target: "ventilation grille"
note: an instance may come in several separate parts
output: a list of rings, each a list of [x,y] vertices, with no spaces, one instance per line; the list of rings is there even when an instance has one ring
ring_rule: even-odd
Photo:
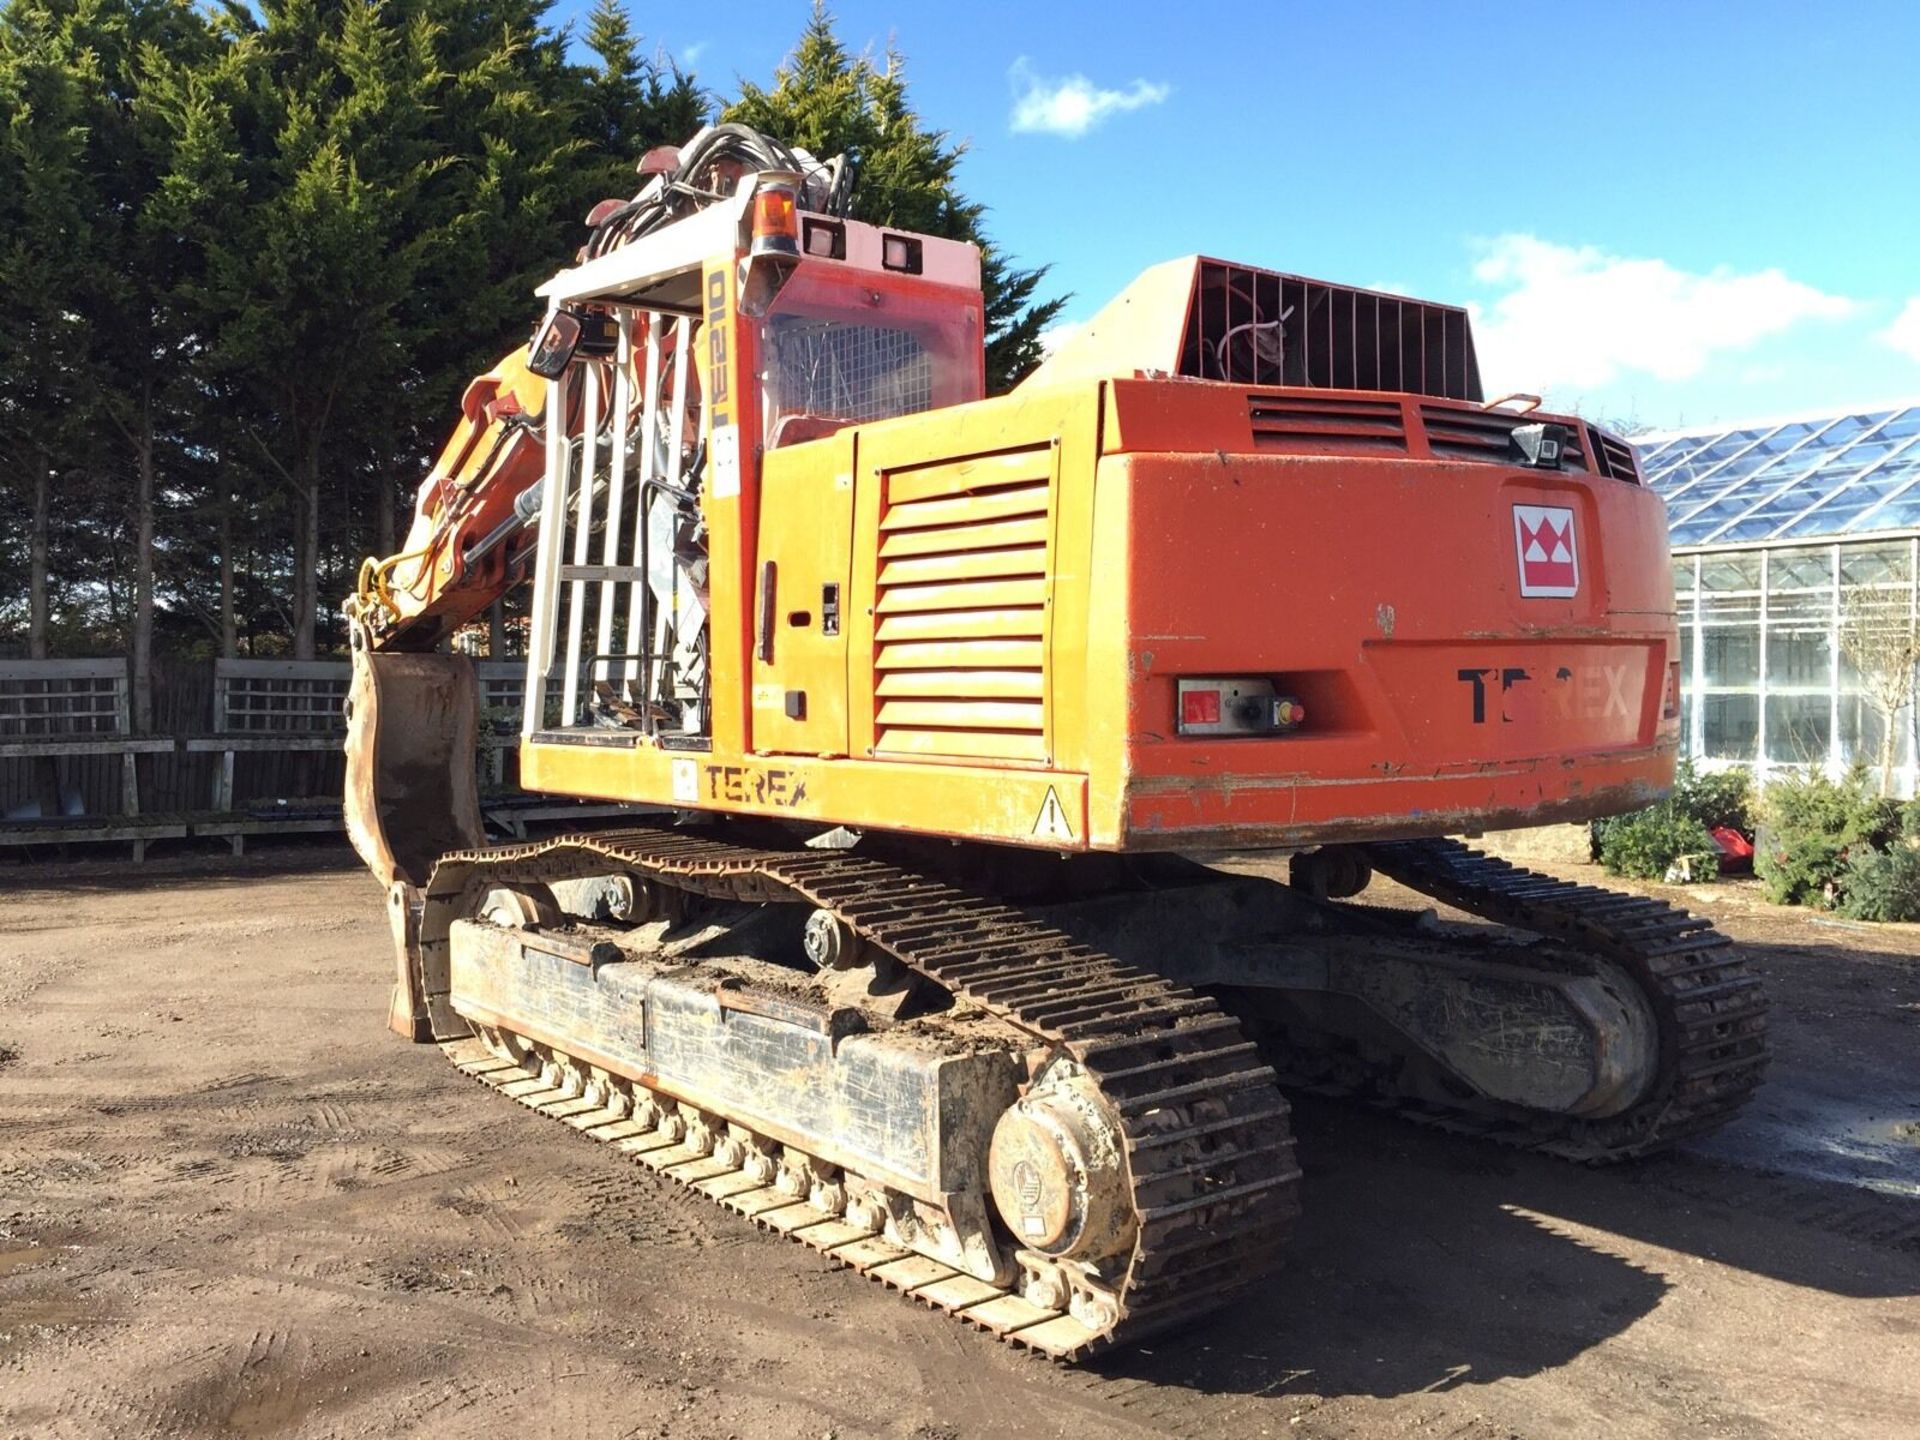
[[[1404,411],[1399,403],[1387,400],[1341,399],[1311,395],[1275,395],[1255,393],[1247,397],[1254,449],[1261,451],[1285,453],[1361,453],[1406,454],[1407,448]]]
[[[1640,476],[1631,444],[1590,425],[1587,429],[1588,448],[1595,458],[1599,469],[1612,478],[1628,483],[1640,484]]]
[[[1436,406],[1422,406],[1422,418],[1432,455],[1439,459],[1505,462],[1509,460],[1511,431],[1522,425],[1536,422],[1527,414],[1502,411],[1465,410]],[[1566,469],[1588,469],[1577,428],[1569,430],[1562,464]]]
[[[903,755],[1041,761],[1047,759],[1045,644],[1047,567],[1053,466],[1051,447],[888,474],[879,534],[874,664],[876,752]]]
[[[1180,374],[1191,378],[1248,384],[1417,394],[1468,401],[1484,398],[1467,314],[1461,309],[1212,260],[1200,261],[1183,338]]]

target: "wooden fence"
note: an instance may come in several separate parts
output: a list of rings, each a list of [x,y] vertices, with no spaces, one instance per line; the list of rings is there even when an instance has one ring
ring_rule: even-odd
[[[29,844],[91,839],[130,840],[138,859],[145,839],[197,834],[227,838],[237,854],[247,833],[337,829],[344,778],[344,701],[351,669],[344,661],[163,660],[153,665],[151,730],[132,734],[128,662],[118,658],[88,661],[0,661],[0,843]],[[484,810],[497,830],[524,835],[527,822],[623,813],[624,806],[589,806],[525,796],[517,791],[517,711],[524,689],[524,661],[478,661],[484,751],[478,758]]]

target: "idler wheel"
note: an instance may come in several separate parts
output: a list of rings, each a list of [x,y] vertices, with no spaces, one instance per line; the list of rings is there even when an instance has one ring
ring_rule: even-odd
[[[1292,887],[1320,899],[1345,899],[1361,893],[1372,881],[1372,868],[1364,854],[1354,847],[1337,845],[1295,855],[1289,860],[1289,880]]]
[[[563,921],[559,908],[547,887],[536,883],[515,885],[498,885],[487,888],[477,909],[479,917],[491,924],[514,929],[533,929],[558,926]]]
[[[855,969],[867,963],[865,943],[841,920],[826,910],[815,910],[808,917],[803,930],[802,945],[808,960],[822,971],[843,971]]]
[[[1019,1245],[1055,1258],[1095,1260],[1121,1253],[1131,1246],[1136,1223],[1131,1201],[1121,1128],[1089,1078],[1078,1076],[1039,1084],[1003,1113],[995,1127],[989,1148],[989,1181],[995,1204]]]

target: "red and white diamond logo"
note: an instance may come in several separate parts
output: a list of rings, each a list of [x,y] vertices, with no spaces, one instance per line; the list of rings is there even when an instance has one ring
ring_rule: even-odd
[[[1517,504],[1512,507],[1522,597],[1567,598],[1577,595],[1579,576],[1573,513],[1571,508]]]

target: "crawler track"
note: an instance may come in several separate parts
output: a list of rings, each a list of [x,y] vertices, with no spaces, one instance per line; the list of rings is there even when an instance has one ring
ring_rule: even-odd
[[[1650,1095],[1621,1115],[1602,1120],[1557,1122],[1544,1117],[1493,1118],[1411,1108],[1411,1116],[1579,1160],[1605,1163],[1652,1153],[1725,1124],[1757,1088],[1768,1062],[1766,994],[1742,957],[1708,922],[1657,900],[1577,884],[1523,869],[1450,840],[1425,840],[1372,845],[1366,851],[1375,868],[1401,884],[1473,915],[1543,936],[1612,961],[1637,982],[1653,1009],[1660,1035],[1661,1064]]]
[[[1274,1270],[1299,1207],[1287,1102],[1236,1020],[1213,999],[1104,954],[1001,903],[862,855],[740,846],[706,831],[650,827],[447,855],[428,886],[422,939],[431,946],[478,884],[546,881],[618,868],[672,888],[725,899],[806,903],[832,912],[863,938],[954,994],[1071,1057],[1094,1077],[1122,1122],[1138,1230],[1133,1252],[1114,1284],[1117,1312],[1108,1322],[1034,1304],[1016,1290],[975,1279],[806,1201],[564,1084],[537,1054],[525,1061],[476,1039],[444,1047],[462,1071],[748,1217],[1011,1341],[1065,1360],[1181,1322],[1249,1292]],[[1381,873],[1453,907],[1557,942],[1561,955],[1589,953],[1622,968],[1644,991],[1659,1026],[1662,1059],[1651,1092],[1621,1116],[1578,1121],[1515,1110],[1498,1113],[1407,1099],[1387,1102],[1409,1118],[1579,1160],[1603,1162],[1647,1154],[1723,1124],[1753,1092],[1767,1064],[1766,998],[1742,959],[1707,922],[1659,902],[1541,876],[1444,840],[1368,846],[1368,858]],[[1288,1080],[1319,1088],[1307,1051]],[[752,1116],[726,1117],[751,1129]]]
[[[565,1089],[476,1040],[445,1047],[460,1069],[743,1214],[1014,1342],[1062,1359],[1139,1337],[1219,1306],[1257,1286],[1276,1266],[1299,1206],[1287,1102],[1234,1019],[1209,998],[1100,953],[1008,907],[885,863],[846,853],[742,847],[701,831],[645,828],[447,855],[426,890],[425,941],[432,943],[477,881],[539,881],[618,868],[671,887],[728,898],[808,903],[830,911],[866,940],[963,999],[1070,1056],[1099,1083],[1125,1138],[1138,1238],[1115,1289],[1116,1316],[1098,1325],[971,1277],[863,1230]]]

